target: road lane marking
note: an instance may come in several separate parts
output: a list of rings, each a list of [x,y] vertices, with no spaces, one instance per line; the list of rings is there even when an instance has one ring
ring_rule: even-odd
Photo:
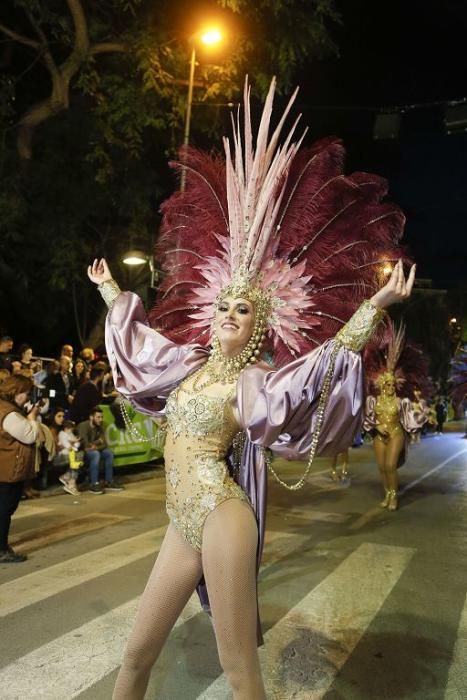
[[[78,556],[10,581],[0,586],[0,618],[15,612],[23,608],[108,573],[157,552],[167,527],[167,525],[144,533]]]
[[[415,549],[365,543],[352,553],[329,575],[269,630],[265,635],[265,646],[259,650],[266,686],[267,696],[278,700],[285,700],[292,697],[296,700],[320,700],[327,693],[336,675],[347,660],[380,609],[412,558]],[[199,696],[198,700],[226,700],[232,696],[225,677],[221,676]],[[304,655],[310,657],[309,676],[303,674]]]
[[[441,469],[452,460],[462,454],[467,453],[467,449],[464,448],[453,455],[452,455],[418,478],[409,483],[399,491],[399,495],[403,495],[419,483]],[[374,506],[360,516],[356,521],[349,526],[349,531],[355,531],[364,526],[375,517],[385,514],[385,511],[379,506]]]
[[[35,506],[26,506],[20,505],[18,509],[15,513],[12,518],[15,522],[16,521],[23,518],[52,512],[55,509],[45,507]]]
[[[67,633],[40,647],[0,669],[1,700],[19,700],[42,697],[47,700],[76,697],[115,670],[120,664],[124,648],[136,614],[138,597]],[[46,585],[51,572],[57,583],[55,588],[60,587],[60,575],[65,576],[66,587],[87,581],[101,574],[102,551],[108,550],[107,557],[111,565],[111,548],[122,548],[126,541],[97,550],[94,554],[99,564],[94,571],[88,554],[71,560],[73,567],[70,571],[73,581],[66,574],[66,565],[70,566],[70,561],[44,569],[39,578],[33,579],[34,574],[30,574],[0,587],[0,598],[3,604],[3,590],[10,586],[10,607],[15,605],[13,585],[23,580],[21,595],[16,588],[18,597],[28,594],[29,587],[35,586],[35,602],[41,601],[50,594],[39,586]],[[274,554],[274,559],[261,569],[261,576],[267,575],[267,570],[277,563],[277,555],[289,553],[302,546],[308,537],[279,531],[269,532],[266,537],[265,553],[268,557]],[[174,627],[182,625],[197,614],[205,615],[201,608],[198,597],[194,593]],[[161,533],[166,527],[146,533],[149,539]],[[126,542],[134,542],[135,538],[131,538]],[[92,574],[87,571],[87,567],[91,568]],[[115,555],[121,553],[114,549]]]
[[[152,494],[150,491],[142,492],[130,490],[126,490],[119,493],[118,496],[119,499],[134,499],[153,502],[160,502],[165,503],[166,498],[164,493],[156,493]]]
[[[352,514],[345,513],[327,512],[318,510],[307,506],[303,507],[292,507],[283,509],[283,515],[284,519],[295,518],[312,522],[320,522],[336,524],[342,524],[348,521]]]
[[[40,647],[0,670],[1,700],[18,700],[42,698],[49,700],[59,700],[75,698],[85,690],[99,681],[120,665],[125,644],[133,624],[137,609],[139,596]],[[178,627],[200,612],[200,604],[197,596],[193,595],[174,627]]]
[[[77,536],[107,527],[111,525],[131,519],[131,517],[122,515],[98,513],[91,513],[91,514],[53,524],[40,528],[32,528],[10,536],[10,544],[23,553],[28,553],[52,544]]]
[[[16,612],[26,607],[115,570],[152,554],[156,555],[168,525],[161,527],[78,556],[15,579],[0,585],[0,617]],[[304,543],[309,538],[294,533],[266,531],[263,561],[286,554]]]
[[[441,469],[448,463],[460,455],[467,453],[467,448],[464,448],[447,458],[442,462],[431,469],[420,477],[411,482],[404,487],[400,492],[401,495],[405,493],[412,488],[422,481],[430,476],[434,473]]]
[[[457,633],[457,637],[454,648],[453,655],[453,659],[449,671],[444,700],[461,700],[467,697],[467,666],[466,662],[467,656],[467,595],[461,615]]]

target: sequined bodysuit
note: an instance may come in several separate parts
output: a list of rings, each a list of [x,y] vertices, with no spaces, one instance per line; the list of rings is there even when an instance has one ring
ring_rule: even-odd
[[[192,377],[188,377],[169,396],[166,403],[167,435],[164,454],[167,486],[166,509],[171,522],[197,551],[201,551],[203,525],[208,514],[224,501],[234,498],[249,502],[245,493],[229,474],[225,457],[234,437],[240,430],[233,413],[231,403],[236,387],[236,383],[225,384],[215,383],[198,392],[194,391]]]
[[[403,428],[400,421],[400,409],[399,400],[396,395],[392,396],[381,394],[376,401],[375,409],[377,438],[384,442],[386,442],[397,434],[403,434]]]

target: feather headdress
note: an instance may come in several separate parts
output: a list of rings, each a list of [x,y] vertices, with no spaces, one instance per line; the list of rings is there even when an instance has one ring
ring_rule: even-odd
[[[232,142],[224,138],[225,159],[190,148],[182,151],[180,162],[173,165],[186,171],[186,190],[173,195],[162,207],[163,223],[156,251],[165,275],[161,288],[162,297],[150,314],[150,322],[176,342],[196,341],[208,345],[211,341],[211,325],[219,298],[227,295],[244,296],[266,307],[268,320],[266,333],[277,365],[308,350],[334,335],[349,318],[363,299],[368,298],[380,287],[385,275],[384,268],[404,255],[399,245],[405,219],[399,207],[386,201],[387,183],[380,177],[364,173],[343,174],[344,150],[339,139],[324,139],[310,148],[300,148],[304,132],[294,141],[299,117],[280,146],[279,140],[296,95],[295,91],[273,134],[269,134],[275,86],[274,79],[266,99],[255,143],[251,123],[249,85],[245,84],[243,130],[239,116],[234,120]]]
[[[392,321],[387,321],[385,332],[381,340],[369,343],[365,349],[363,355],[367,381],[367,389],[369,393],[374,393],[376,387],[380,387],[386,378],[390,378],[394,381],[398,395],[414,400],[415,396],[414,391],[419,389],[424,399],[430,399],[435,391],[429,373],[428,361],[419,345],[405,340],[405,327],[402,322],[397,328]]]

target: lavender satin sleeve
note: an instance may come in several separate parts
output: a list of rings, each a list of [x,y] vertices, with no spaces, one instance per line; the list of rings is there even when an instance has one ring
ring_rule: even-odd
[[[421,429],[427,420],[427,416],[425,412],[414,410],[410,401],[407,397],[401,400],[400,407],[400,421],[404,430],[408,433],[416,433]]]
[[[207,349],[197,345],[178,345],[167,339],[149,326],[144,308],[138,296],[130,292],[120,292],[107,316],[105,333],[106,347],[116,389],[140,411],[153,415],[160,411],[169,393],[188,375],[206,361],[208,354]]]
[[[376,415],[376,399],[373,395],[369,395],[366,400],[365,409],[365,413],[362,428],[367,432],[375,429],[377,424]]]
[[[427,404],[425,400],[420,400],[419,402],[415,402],[411,404],[414,420],[420,425],[420,429],[429,419],[429,409]]]
[[[317,408],[324,377],[330,364],[336,341],[330,340],[306,355],[277,370],[269,370],[262,366],[248,368],[239,376],[236,407],[242,427],[253,444],[269,447],[277,454],[289,459],[305,458],[309,452],[317,417]],[[363,398],[363,373],[361,355],[340,345],[335,356],[335,366],[316,455],[334,455],[351,445],[356,433],[360,428]]]

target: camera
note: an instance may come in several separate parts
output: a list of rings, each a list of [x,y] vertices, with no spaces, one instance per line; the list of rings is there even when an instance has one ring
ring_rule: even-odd
[[[39,402],[44,396],[44,389],[36,386],[34,386],[31,391],[30,396],[30,400],[32,404],[35,404]]]
[[[34,405],[40,402],[43,406],[46,399],[49,398],[53,398],[57,392],[54,390],[48,390],[43,387],[34,386],[31,392],[30,397],[30,402]]]

